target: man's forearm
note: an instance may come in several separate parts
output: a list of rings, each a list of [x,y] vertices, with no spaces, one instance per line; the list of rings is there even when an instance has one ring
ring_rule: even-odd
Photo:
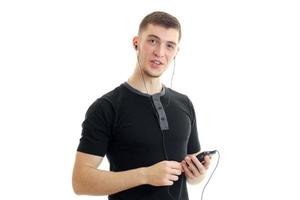
[[[73,176],[73,187],[76,194],[83,195],[109,195],[115,193],[135,187],[141,185],[146,184],[146,180],[144,170],[144,168],[139,168],[131,170],[119,172],[114,172],[95,169],[86,167],[87,168],[78,170],[84,170],[80,172]]]

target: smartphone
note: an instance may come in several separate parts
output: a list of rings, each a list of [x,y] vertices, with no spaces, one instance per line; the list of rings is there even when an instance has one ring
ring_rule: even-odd
[[[204,158],[206,155],[210,156],[216,153],[217,151],[218,150],[215,150],[211,151],[204,151],[199,154],[196,156],[201,163],[204,162]]]

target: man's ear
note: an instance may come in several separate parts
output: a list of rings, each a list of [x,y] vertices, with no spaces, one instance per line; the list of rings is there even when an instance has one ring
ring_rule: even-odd
[[[139,41],[139,37],[137,36],[135,36],[132,41],[133,46],[135,50],[138,50]]]

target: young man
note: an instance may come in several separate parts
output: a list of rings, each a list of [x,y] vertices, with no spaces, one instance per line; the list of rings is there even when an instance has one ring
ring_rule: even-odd
[[[179,200],[187,200],[188,196],[186,184],[186,180],[190,183],[199,183],[203,179],[211,159],[207,155],[203,164],[195,157],[200,151],[194,108],[188,97],[164,86],[160,81],[160,77],[174,59],[179,49],[178,45],[181,37],[181,29],[180,24],[176,18],[164,12],[153,12],[146,16],[142,21],[139,28],[138,36],[133,38],[133,46],[137,53],[137,62],[133,73],[126,82],[95,101],[89,108],[82,126],[82,135],[78,148],[73,173],[73,187],[76,194],[97,195],[109,195],[108,199],[113,200]],[[106,154],[110,164],[110,172],[98,168]]]

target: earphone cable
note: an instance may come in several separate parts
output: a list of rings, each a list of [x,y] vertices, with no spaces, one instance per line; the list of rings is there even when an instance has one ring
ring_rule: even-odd
[[[143,73],[141,67],[139,59],[139,55],[137,53],[137,60],[139,67],[140,72],[143,80],[144,86],[148,95],[149,95],[148,88],[147,90],[146,84]]]
[[[202,190],[201,196],[201,200],[203,200],[203,197],[204,191],[206,188],[206,187],[211,179],[213,175],[219,164],[220,156],[220,154],[218,150],[216,150],[216,151],[218,155],[217,163],[216,164],[213,170],[204,186]]]

